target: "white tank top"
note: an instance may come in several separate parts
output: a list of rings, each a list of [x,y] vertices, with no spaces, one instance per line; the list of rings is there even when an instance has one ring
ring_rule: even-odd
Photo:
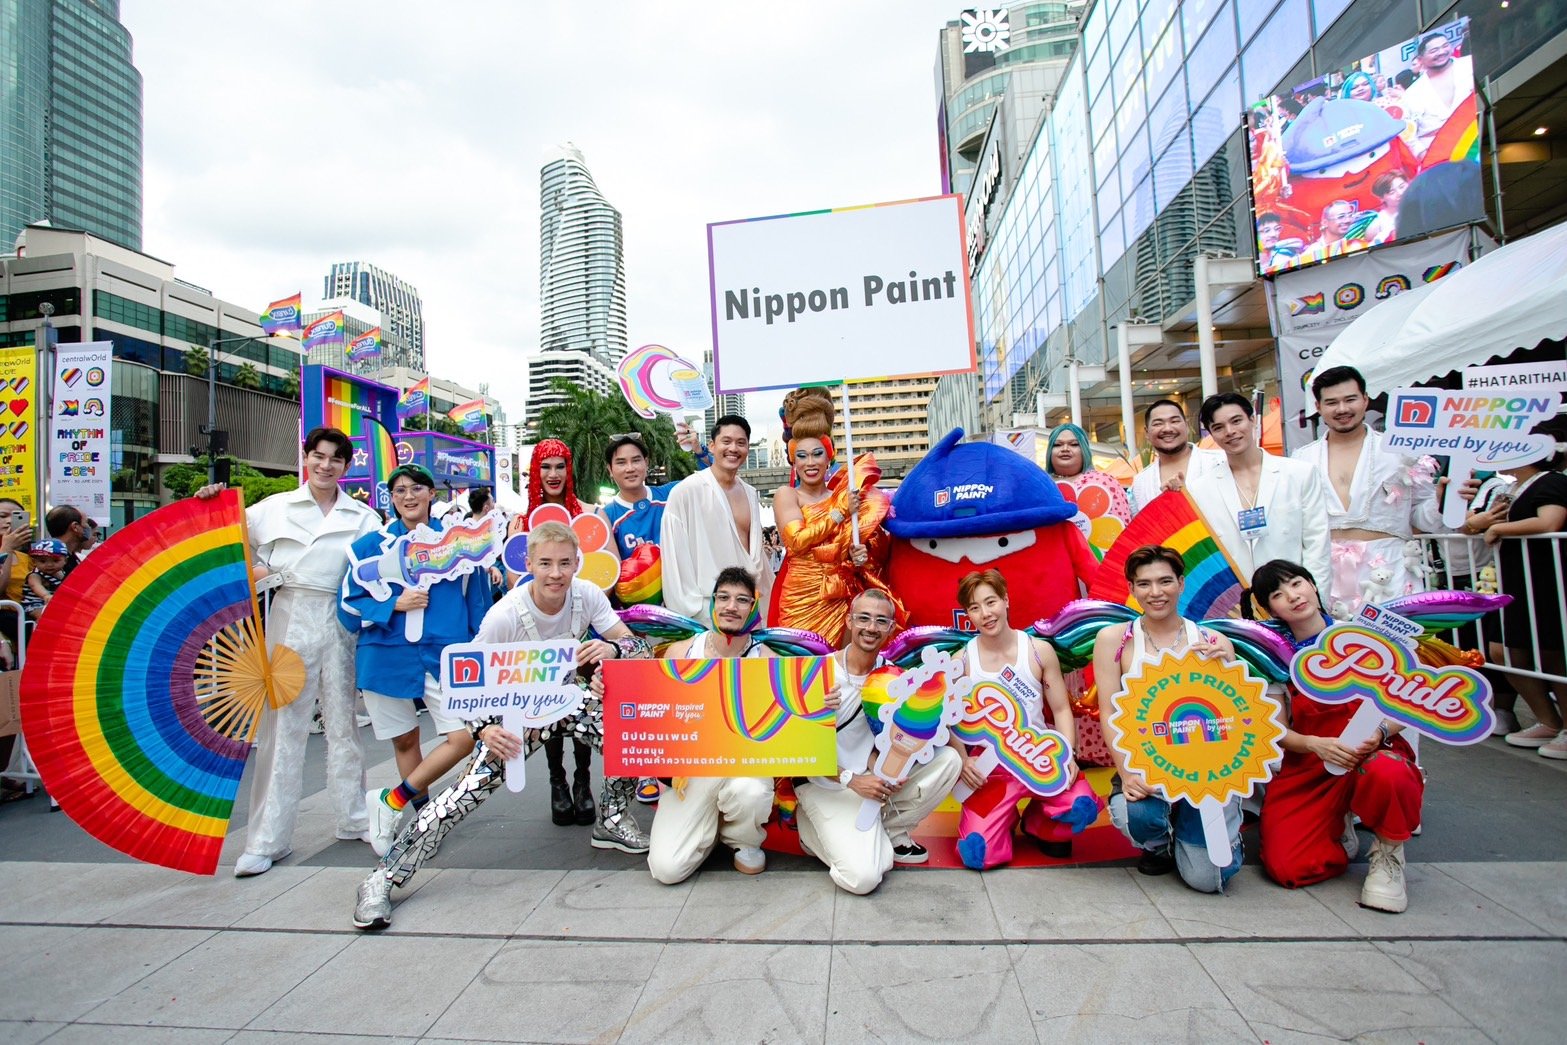
[[[1042,684],[1035,677],[1032,666],[1034,659],[1030,636],[1026,632],[1018,631],[1016,648],[1012,660],[995,672],[985,670],[982,665],[977,638],[971,641],[965,651],[968,675],[976,681],[991,681],[1000,685],[1018,699],[1032,723],[1041,724],[1045,721]]]

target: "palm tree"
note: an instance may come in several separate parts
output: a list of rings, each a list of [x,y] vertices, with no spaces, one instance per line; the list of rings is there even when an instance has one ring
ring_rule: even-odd
[[[252,362],[246,361],[236,369],[231,382],[236,387],[253,390],[259,389],[261,385],[261,374]]]
[[[205,379],[208,375],[209,363],[209,352],[202,346],[193,346],[185,352],[184,361],[186,372],[191,375],[200,377]]]
[[[672,422],[662,417],[648,420],[638,417],[621,396],[595,393],[558,378],[554,382],[554,389],[567,397],[567,402],[547,408],[539,415],[538,429],[541,437],[558,438],[572,448],[574,479],[579,498],[596,502],[599,487],[612,485],[603,459],[605,450],[616,434],[638,432],[649,453],[650,472],[661,468],[670,480],[681,478],[695,470],[692,460],[676,443]]]

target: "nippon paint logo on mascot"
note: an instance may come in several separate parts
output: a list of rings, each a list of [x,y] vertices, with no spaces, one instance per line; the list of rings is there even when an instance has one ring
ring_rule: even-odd
[[[970,483],[934,490],[933,503],[934,507],[944,507],[953,502],[984,500],[995,492],[995,486],[983,483]]]

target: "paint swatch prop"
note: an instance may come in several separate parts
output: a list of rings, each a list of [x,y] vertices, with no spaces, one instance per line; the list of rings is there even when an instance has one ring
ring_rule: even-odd
[[[289,704],[304,687],[305,667],[295,652],[279,645],[268,652],[252,584],[241,492],[228,489],[212,498],[181,500],[125,525],[94,551],[92,567],[74,571],[57,590],[30,647],[21,681],[23,730],[45,786],[64,811],[89,834],[136,859],[197,874],[215,873],[244,766],[262,711]]]
[[[929,646],[922,651],[920,664],[906,671],[887,666],[873,670],[861,692],[862,710],[875,735],[871,769],[874,774],[891,783],[903,782],[915,766],[929,762],[936,750],[948,744],[950,727],[961,718],[964,699],[973,682],[960,674],[960,662],[950,654]],[[880,822],[882,802],[864,799],[855,826],[864,832]]]
[[[1199,810],[1209,857],[1215,866],[1227,867],[1233,858],[1224,818],[1224,805],[1232,799],[1246,797],[1267,780],[1282,761],[1283,717],[1281,705],[1267,693],[1267,684],[1251,675],[1239,661],[1221,661],[1190,650],[1179,656],[1166,652],[1159,660],[1140,663],[1124,678],[1122,688],[1113,698],[1104,731],[1112,747],[1123,755],[1128,772],[1139,773],[1148,787],[1170,801],[1185,800]]]
[[[621,575],[621,564],[611,550],[612,537],[608,526],[601,517],[588,513],[573,517],[563,505],[547,504],[535,508],[528,516],[529,531],[546,522],[557,522],[568,527],[576,534],[579,544],[579,564],[575,576],[607,592],[613,591]],[[528,533],[517,533],[504,540],[502,559],[506,567],[526,580],[531,576],[527,563]]]
[[[581,712],[588,692],[576,683],[576,641],[559,642],[542,641],[493,644],[452,644],[442,650],[440,712],[449,718],[470,721],[500,716],[502,728],[521,737],[525,730],[544,727]],[[506,784],[510,791],[519,792],[525,788],[525,750],[506,762]]]
[[[1342,623],[1331,626],[1320,635],[1316,644],[1300,650],[1291,666],[1292,681],[1303,694],[1322,703],[1335,704],[1359,700],[1364,702],[1339,739],[1347,746],[1355,747],[1370,737],[1384,717],[1438,742],[1453,745],[1477,744],[1489,736],[1495,723],[1490,684],[1478,671],[1462,666],[1435,668],[1420,665],[1414,646],[1360,623]]]
[[[1561,386],[1535,386],[1519,392],[1486,392],[1470,386],[1461,391],[1426,388],[1402,388],[1391,391],[1385,422],[1385,444],[1408,456],[1448,456],[1450,476],[1467,477],[1472,470],[1501,470],[1536,462],[1551,456],[1555,442],[1553,436],[1529,433],[1535,425],[1556,415],[1563,390]],[[1444,523],[1456,530],[1463,523],[1469,506],[1460,497],[1448,496],[1441,515]],[[1465,370],[1466,387],[1473,382],[1484,388],[1490,383],[1489,367],[1478,367]]]
[[[714,401],[705,379],[699,368],[663,346],[650,344],[639,347],[626,355],[617,367],[617,375],[623,395],[635,413],[646,419],[652,419],[660,413],[685,417],[699,416],[712,406]]]
[[[1124,573],[1126,558],[1137,548],[1146,545],[1162,545],[1180,552],[1186,567],[1185,586],[1179,605],[1180,615],[1192,620],[1238,616],[1244,587],[1238,568],[1232,563],[1189,494],[1184,491],[1167,491],[1150,502],[1119,535],[1105,555],[1088,593],[1089,598],[1136,606]]]
[[[383,602],[397,598],[392,586],[406,590],[426,591],[440,581],[457,579],[489,567],[500,555],[505,526],[504,518],[498,509],[483,517],[459,523],[438,531],[422,524],[406,534],[385,540],[380,554],[366,559],[355,559],[350,552],[349,577],[378,601]],[[422,635],[424,609],[409,610],[405,615],[405,634],[409,641],[417,643]]]
[[[604,771],[611,776],[742,777],[833,775],[836,771],[835,713],[824,701],[833,683],[833,663],[830,657],[804,657],[661,660],[608,660],[604,665]]]

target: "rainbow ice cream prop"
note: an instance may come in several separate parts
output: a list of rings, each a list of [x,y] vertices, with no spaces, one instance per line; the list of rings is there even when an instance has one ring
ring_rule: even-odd
[[[1325,703],[1342,703],[1362,699],[1374,706],[1380,715],[1441,743],[1460,745],[1476,744],[1489,736],[1496,720],[1491,705],[1491,686],[1479,672],[1463,666],[1432,668],[1419,663],[1414,648],[1365,626],[1345,623],[1328,627],[1314,645],[1299,651],[1291,666],[1291,679],[1304,695]],[[1341,739],[1348,745],[1357,742],[1347,731]],[[1372,716],[1370,732],[1374,732],[1378,716]]]
[[[905,779],[912,766],[929,762],[936,750],[949,742],[948,728],[961,717],[963,699],[973,682],[959,673],[959,661],[950,654],[932,646],[921,650],[921,663],[903,672],[891,666],[874,669],[861,690],[862,709],[875,735],[872,773],[894,784]],[[880,821],[882,803],[865,799],[855,822],[858,830],[869,830]]]
[[[662,594],[662,568],[660,547],[656,544],[649,542],[641,544],[621,562],[615,592],[624,605],[634,605],[659,602]]]
[[[943,725],[942,718],[945,711],[946,686],[944,677],[937,675],[928,679],[906,698],[894,707],[885,731],[888,743],[877,769],[879,774],[889,779],[903,779],[910,760],[929,745]]]
[[[1029,722],[1024,708],[1013,694],[998,683],[986,680],[976,683],[965,699],[963,716],[951,729],[965,743],[987,747],[995,753],[998,764],[1004,767],[1033,793],[1042,797],[1058,794],[1069,786],[1071,780],[1069,766],[1073,754],[1064,734],[1048,728],[1037,728]]]
[[[627,354],[617,367],[617,375],[623,395],[634,411],[643,418],[652,419],[659,413],[674,415],[698,415],[714,404],[711,393],[698,367],[661,345],[651,344],[642,346]]]

